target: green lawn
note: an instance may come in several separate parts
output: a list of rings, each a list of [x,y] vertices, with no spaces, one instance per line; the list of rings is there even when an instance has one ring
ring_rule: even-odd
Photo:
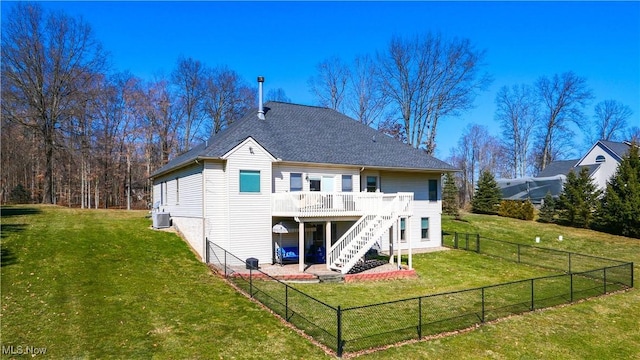
[[[49,358],[138,358],[200,359],[223,358],[256,359],[265,357],[281,359],[328,358],[321,350],[282,324],[272,315],[233,290],[196,259],[186,244],[172,233],[149,230],[150,222],[142,212],[91,210],[75,210],[57,207],[2,207],[2,302],[1,331],[3,347],[46,347]]]
[[[79,210],[42,206],[2,208],[1,328],[2,346],[45,347],[50,358],[154,358],[321,359],[330,357],[254,303],[239,295],[198,261],[186,245],[175,234],[150,230],[146,212]],[[442,338],[405,345],[366,355],[361,358],[451,359],[638,359],[640,352],[640,291],[634,290],[593,299],[573,305],[529,313],[482,326],[476,330]],[[414,265],[421,277],[417,280],[384,281],[376,283],[295,285],[332,305],[355,306],[390,298],[401,298],[486,285],[525,277],[542,276],[552,272],[460,251],[448,251],[414,256]],[[542,236],[542,246],[636,262],[636,275],[640,261],[640,241],[589,231],[496,217],[464,214],[467,222],[444,219],[444,230],[478,232],[489,237],[533,245],[535,236]],[[564,236],[563,243],[555,240],[559,234]],[[398,316],[394,312],[379,316]]]

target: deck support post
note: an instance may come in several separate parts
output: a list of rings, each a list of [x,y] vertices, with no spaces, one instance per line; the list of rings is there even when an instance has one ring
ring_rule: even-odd
[[[305,263],[304,259],[305,251],[305,226],[303,221],[299,221],[299,246],[298,250],[299,254],[299,272],[303,272],[304,271]]]
[[[407,218],[406,232],[406,236],[405,234],[408,244],[408,267],[410,271],[412,268],[412,240],[411,223],[412,215]]]
[[[325,251],[326,265],[327,269],[330,269],[329,265],[330,267],[328,252],[332,245],[332,232],[331,234],[332,222],[330,221],[326,221],[325,234]]]

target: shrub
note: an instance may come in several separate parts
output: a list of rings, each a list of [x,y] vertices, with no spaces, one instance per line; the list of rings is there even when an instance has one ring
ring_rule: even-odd
[[[524,220],[533,220],[534,214],[534,208],[532,204],[529,200],[524,201],[512,200],[503,200],[500,204],[498,212],[499,216],[514,218]]]

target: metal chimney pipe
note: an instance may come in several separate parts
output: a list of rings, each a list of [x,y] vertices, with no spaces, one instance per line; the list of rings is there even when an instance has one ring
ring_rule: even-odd
[[[259,85],[258,86],[258,91],[259,91],[258,95],[259,99],[258,114],[258,118],[261,120],[265,120],[264,110],[263,105],[263,87],[264,77],[262,76],[258,76],[257,80]]]

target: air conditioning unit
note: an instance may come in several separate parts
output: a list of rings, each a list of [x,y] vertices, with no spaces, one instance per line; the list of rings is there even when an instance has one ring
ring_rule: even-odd
[[[154,212],[152,215],[153,228],[157,229],[162,228],[166,228],[170,227],[170,214],[165,212]]]

